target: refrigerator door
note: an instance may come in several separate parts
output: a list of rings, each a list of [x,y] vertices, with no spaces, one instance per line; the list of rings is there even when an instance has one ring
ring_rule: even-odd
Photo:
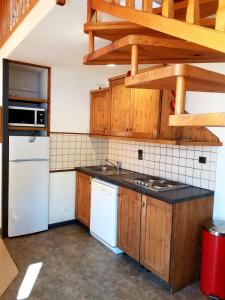
[[[27,159],[25,160],[40,159],[49,159],[49,138],[47,137],[22,136],[21,136],[10,136],[9,139],[9,161],[20,160]]]
[[[18,161],[9,163],[9,208],[8,212],[9,216],[8,227],[8,233],[9,237],[23,235],[42,231],[48,229],[48,207],[49,185],[49,161]]]

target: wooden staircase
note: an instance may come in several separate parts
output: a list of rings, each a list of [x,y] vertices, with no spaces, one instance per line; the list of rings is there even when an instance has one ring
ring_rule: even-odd
[[[84,64],[131,64],[131,78],[127,78],[126,85],[130,87],[155,88],[149,71],[142,70],[140,76],[138,68],[138,64],[159,63],[221,62],[225,62],[225,0],[174,0],[163,0],[161,7],[153,8],[153,0],[141,0],[142,6],[138,8],[138,1],[132,0],[121,1],[117,0],[89,0],[87,10],[87,22],[84,26],[84,31],[89,34],[89,54],[84,57]],[[197,78],[191,78],[189,71],[191,67],[180,65],[176,65],[175,69],[187,71],[177,75],[171,75],[173,89],[177,89],[176,106],[176,115],[170,117],[170,126],[225,126],[225,113],[189,115],[184,113],[186,87],[191,82],[191,88],[201,86],[200,91],[225,92],[225,76],[212,72],[200,69],[195,71],[202,76],[207,75],[208,82]],[[111,41],[109,45],[95,51],[95,36]],[[115,22],[104,22],[98,19],[100,12],[118,18]],[[156,88],[166,89],[165,80],[161,78]],[[214,86],[210,82],[210,78],[215,78]],[[161,69],[160,72],[164,73],[165,69]],[[169,70],[175,70],[171,66]],[[147,83],[143,81],[148,78]]]

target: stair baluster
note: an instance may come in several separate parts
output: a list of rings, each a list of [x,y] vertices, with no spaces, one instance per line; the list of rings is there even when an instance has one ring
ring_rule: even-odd
[[[188,3],[186,17],[186,22],[189,24],[194,24],[199,25],[200,21],[200,16],[199,5],[199,1],[197,0],[189,0]]]
[[[185,88],[186,90],[186,84],[185,77],[183,76],[179,76],[177,77],[176,88],[176,100],[175,111],[175,115],[184,114],[185,110],[185,103],[186,93]]]
[[[126,0],[126,6],[130,8],[135,8],[135,0]]]
[[[169,18],[174,18],[174,1],[172,0],[163,0],[162,7],[162,16]]]
[[[131,54],[131,75],[134,75],[138,73],[138,50],[139,50],[137,45],[132,45]]]
[[[220,31],[225,32],[225,0],[219,0],[218,11],[217,9],[216,18],[216,22],[215,29]]]
[[[152,12],[152,0],[142,0],[142,10],[148,12]]]

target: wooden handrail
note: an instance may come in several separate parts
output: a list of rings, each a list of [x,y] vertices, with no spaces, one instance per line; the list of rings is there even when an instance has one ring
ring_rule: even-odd
[[[9,37],[23,20],[29,13],[31,9],[35,6],[38,1],[39,0],[0,0],[0,49],[5,42],[6,42]],[[65,5],[66,1],[67,0],[56,0],[56,4],[61,6]]]

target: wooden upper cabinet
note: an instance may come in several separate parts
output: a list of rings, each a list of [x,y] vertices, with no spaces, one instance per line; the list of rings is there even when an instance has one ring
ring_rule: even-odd
[[[109,110],[109,89],[103,89],[101,90],[91,91],[90,96],[91,94],[91,100],[90,98],[91,104],[91,112],[90,117],[91,115],[90,122],[90,132],[91,134],[102,135],[107,135],[108,133]]]
[[[141,246],[140,261],[145,267],[153,272],[158,275],[167,282],[169,282],[170,262],[171,243],[172,227],[172,205],[166,204],[168,203],[146,196],[142,196],[142,208],[141,231]]]
[[[131,89],[132,117],[132,137],[155,139],[157,139],[158,133],[159,122],[160,110],[160,90],[136,89]]]
[[[78,220],[85,225],[89,227],[90,223],[90,208],[91,188],[91,177],[85,174],[78,172],[77,171],[76,180],[76,201],[75,205],[76,215],[76,219]]]
[[[131,136],[131,90],[124,87],[124,78],[125,77],[121,78],[110,80],[110,89],[111,93],[110,104],[110,135],[115,136]]]
[[[124,188],[120,188],[118,202],[118,213],[117,236],[117,244],[118,248],[122,249],[125,253],[132,257],[139,262],[140,256],[140,236],[141,214],[141,194],[131,190]]]
[[[158,132],[159,119],[160,111],[159,112],[160,104],[160,90],[131,89],[124,86],[125,76],[110,80],[111,94],[110,109],[111,113],[110,128],[110,134],[113,136],[123,136],[137,138],[157,138]]]

